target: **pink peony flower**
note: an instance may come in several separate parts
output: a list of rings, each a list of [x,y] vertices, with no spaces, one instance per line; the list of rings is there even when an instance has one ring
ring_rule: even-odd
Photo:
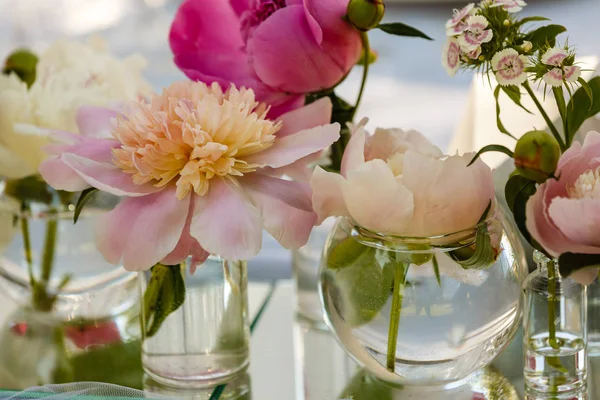
[[[100,109],[82,109],[78,120],[82,135],[58,134],[65,143],[49,148],[56,156],[43,163],[40,170],[45,180],[56,189],[77,190],[91,186],[124,198],[116,208],[103,217],[97,227],[97,245],[106,259],[113,264],[122,263],[127,270],[145,270],[157,263],[176,264],[191,255],[201,262],[210,252],[231,260],[248,260],[260,250],[263,227],[285,247],[296,248],[304,245],[317,217],[311,206],[311,194],[308,185],[278,178],[283,168],[305,157],[321,151],[339,138],[339,124],[324,125],[331,119],[331,101],[324,99],[283,115],[276,121],[265,118],[269,107],[256,101],[253,90],[231,88],[224,93],[217,83],[209,87],[203,83],[181,82],[172,85],[149,101],[130,104],[123,115]],[[111,133],[113,137],[104,137],[98,132]],[[117,117],[110,126],[110,116]]]
[[[340,81],[358,61],[362,48],[359,32],[343,19],[349,0],[184,0],[177,13],[170,32],[170,44],[178,67],[191,79],[208,83],[217,82],[225,89],[232,83],[254,89],[258,99],[273,106],[270,115],[275,116],[304,104],[304,95],[308,93],[330,88]]]
[[[557,167],[558,180],[550,179],[540,186],[527,203],[526,222],[527,229],[532,236],[551,256],[556,257],[564,253],[600,254],[600,133],[591,132],[587,135],[583,146],[576,141],[562,156]],[[585,269],[575,272],[572,276],[581,283],[590,284],[598,274],[597,270]]]
[[[491,169],[480,160],[467,168],[474,154],[444,157],[441,151],[419,133],[396,130],[378,130],[375,135],[368,135],[361,123],[354,131],[343,158],[341,174],[329,173],[320,168],[316,169],[311,180],[313,195],[313,206],[321,221],[330,216],[349,216],[363,227],[377,232],[402,236],[425,237],[453,233],[472,228],[476,225],[494,196],[494,189]]]

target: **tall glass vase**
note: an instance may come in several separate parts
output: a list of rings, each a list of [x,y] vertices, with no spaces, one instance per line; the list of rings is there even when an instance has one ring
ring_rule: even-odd
[[[561,278],[559,271],[558,260],[552,260],[537,250],[533,257],[539,268],[529,276],[524,284],[526,309],[524,320],[525,382],[528,389],[536,392],[554,395],[579,390],[585,386],[587,377],[587,299],[586,287],[578,284],[570,278]]]
[[[587,333],[588,341],[588,355],[591,357],[600,357],[600,280],[596,279],[595,282],[587,287],[588,303],[588,329]]]
[[[187,265],[175,266],[157,265],[150,270],[139,274],[140,289],[143,297],[142,316],[142,362],[145,372],[157,382],[175,387],[190,388],[210,386],[227,381],[245,370],[249,362],[249,329],[247,303],[247,270],[245,262],[230,262],[212,255],[192,273]],[[165,285],[171,285],[172,291],[163,292]]]

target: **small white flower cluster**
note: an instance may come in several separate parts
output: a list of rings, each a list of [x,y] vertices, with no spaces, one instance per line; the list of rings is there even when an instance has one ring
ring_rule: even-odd
[[[487,29],[489,24],[486,18],[480,15],[476,15],[477,9],[473,2],[460,10],[454,10],[454,17],[446,22],[446,33],[449,38],[444,48],[442,62],[449,75],[454,76],[459,68],[461,57],[466,57],[472,59],[477,59],[481,53],[481,45],[490,42],[493,37],[493,33],[491,29]]]
[[[494,31],[489,27],[490,23],[482,13],[483,9],[501,7],[508,13],[518,13],[527,5],[523,0],[483,0],[477,7],[473,2],[460,10],[454,10],[454,17],[446,22],[446,33],[448,38],[443,51],[442,64],[450,76],[454,76],[462,63],[469,65],[475,65],[479,62],[484,63],[487,58],[479,60],[482,53],[482,45],[490,42],[494,37]],[[524,83],[529,77],[528,67],[532,65],[530,58],[533,44],[527,40],[517,46],[507,47],[511,44],[502,43],[506,47],[486,56],[491,58],[491,69],[500,85],[519,85]],[[581,75],[580,67],[566,64],[569,57],[567,50],[556,47],[546,51],[541,58],[542,70],[547,72],[543,74],[543,80],[550,86],[559,87],[566,83],[575,83]],[[473,63],[469,60],[478,60]],[[539,65],[537,61],[533,64]]]

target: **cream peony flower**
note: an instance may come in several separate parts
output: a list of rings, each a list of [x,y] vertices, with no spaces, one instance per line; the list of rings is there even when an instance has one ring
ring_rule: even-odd
[[[147,63],[141,56],[136,55],[120,60],[109,53],[103,41],[99,39],[95,39],[86,44],[65,40],[56,41],[41,55],[37,68],[37,79],[30,89],[15,76],[0,76],[0,176],[11,178],[19,178],[37,173],[38,165],[47,157],[41,148],[48,143],[47,129],[77,132],[76,112],[80,106],[106,106],[127,100],[133,100],[148,95],[151,91],[151,86],[143,78],[141,73]]]
[[[401,236],[422,237],[455,233],[475,226],[494,197],[493,179],[490,168],[480,160],[467,167],[474,154],[459,156],[443,156],[441,151],[419,133],[396,130],[380,130],[374,135],[369,135],[364,129],[364,121],[355,128],[342,161],[341,174],[329,173],[317,166],[310,182],[313,193],[313,206],[321,221],[330,216],[349,216],[363,227],[376,232]]]

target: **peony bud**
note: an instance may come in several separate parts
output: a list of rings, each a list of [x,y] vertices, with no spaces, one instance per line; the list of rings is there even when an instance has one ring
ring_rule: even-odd
[[[6,60],[2,72],[5,74],[15,73],[18,77],[30,87],[34,82],[36,78],[36,68],[38,60],[37,56],[28,50],[24,49],[20,49],[13,52]]]
[[[358,29],[362,31],[367,31],[378,26],[384,15],[385,11],[384,0],[350,0],[347,9],[347,20]]]
[[[507,19],[506,18],[503,22],[503,24],[505,27],[509,27],[511,25],[511,21]]]
[[[543,131],[530,131],[521,137],[518,141],[515,149],[514,156],[515,164],[516,168],[522,176],[540,183],[542,183],[552,176],[556,170],[557,165],[561,154],[559,144],[553,136]]]

